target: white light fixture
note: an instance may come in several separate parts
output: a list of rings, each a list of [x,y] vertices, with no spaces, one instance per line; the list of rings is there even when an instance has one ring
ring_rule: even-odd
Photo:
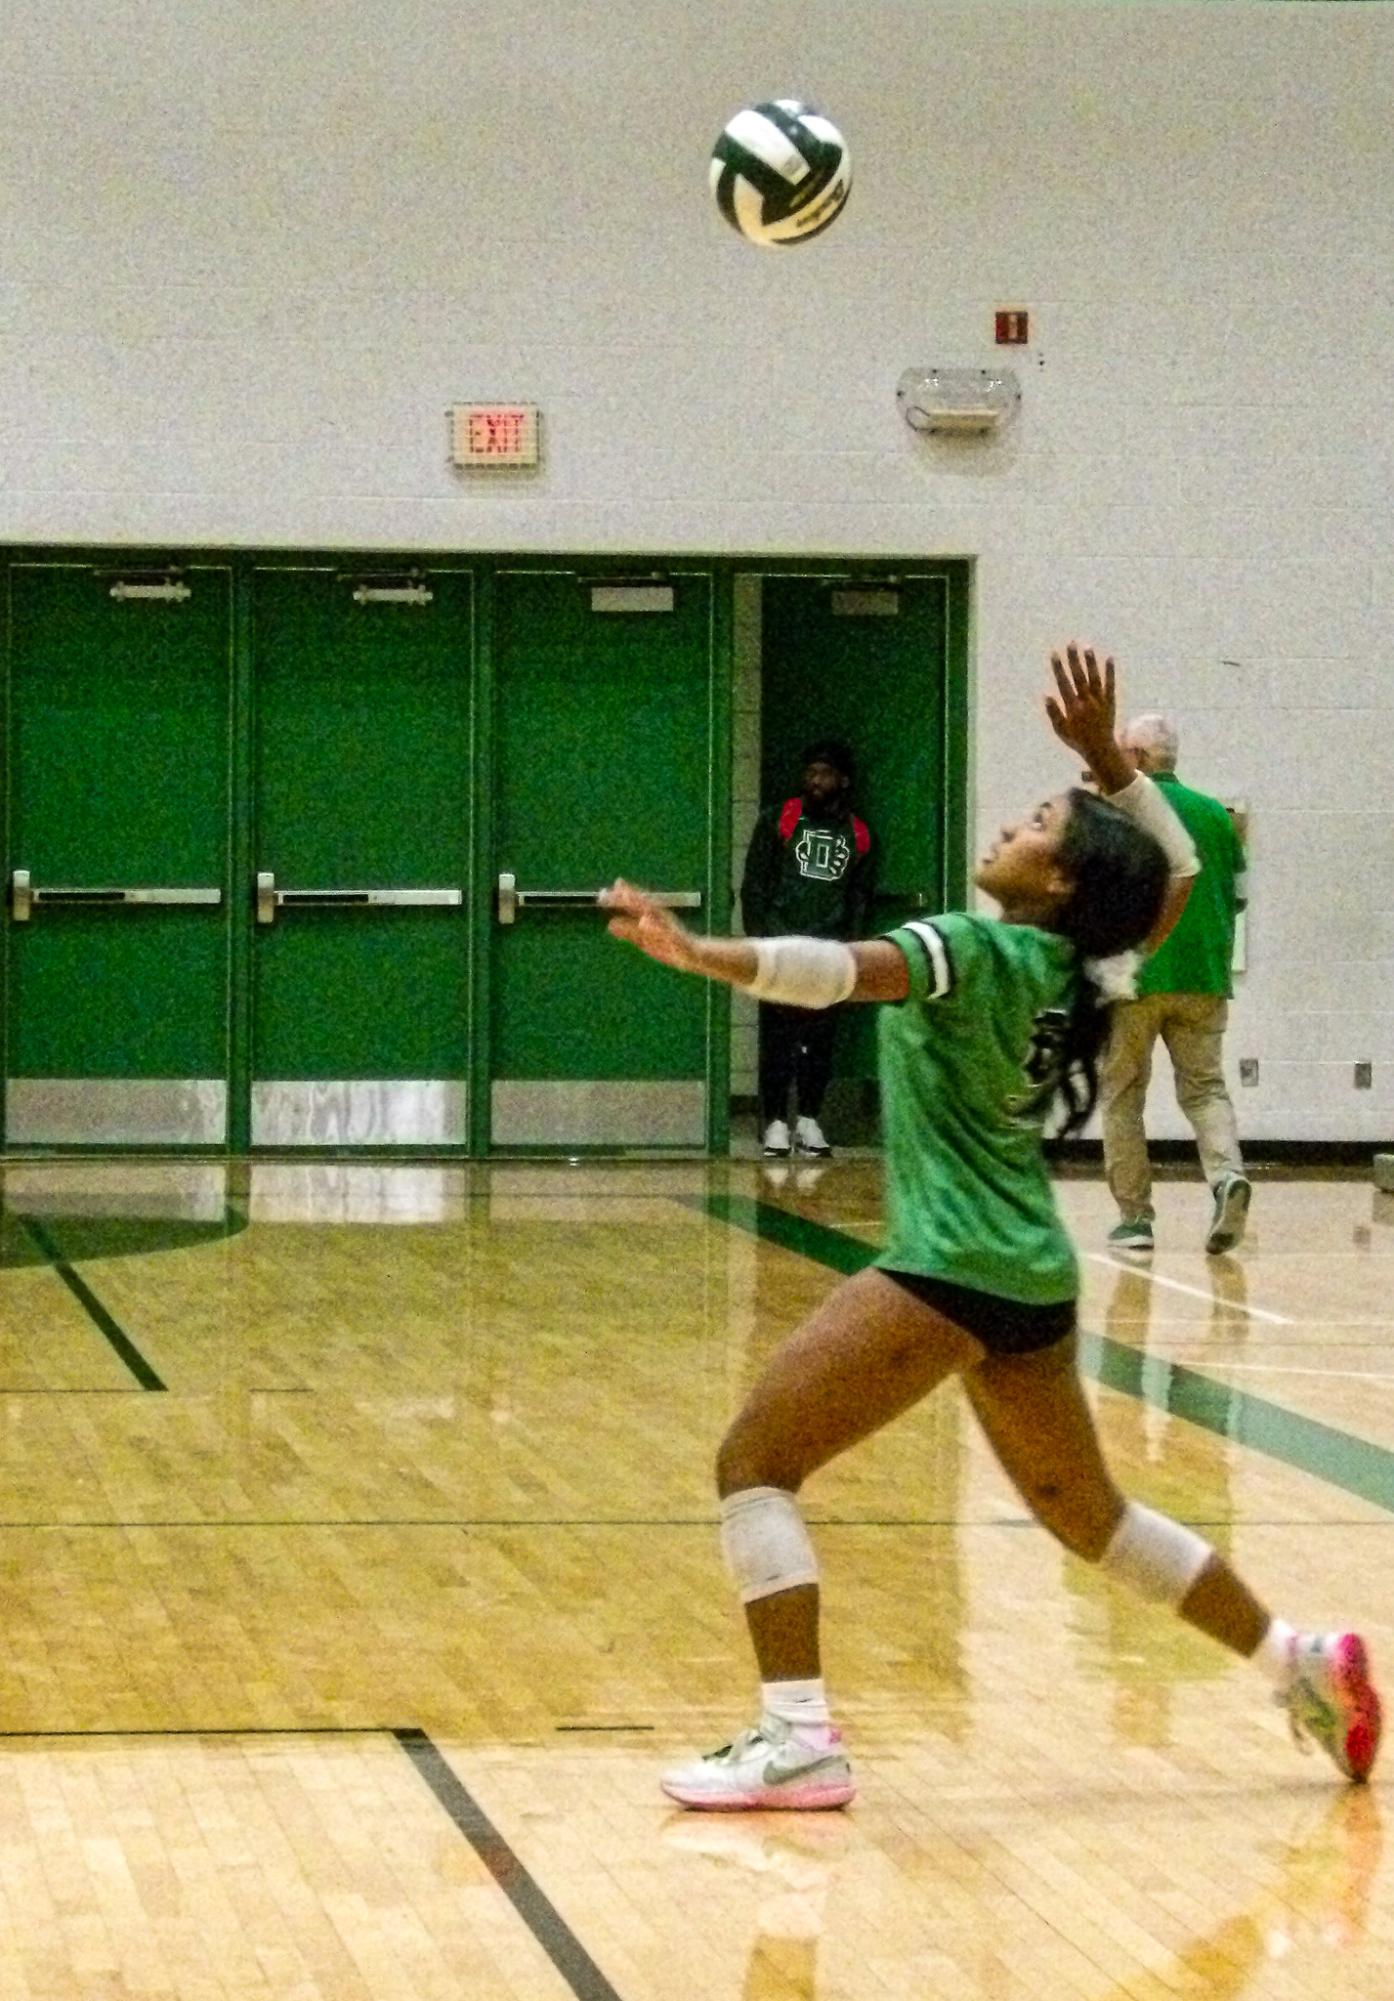
[[[1018,378],[1013,370],[931,366],[909,368],[901,375],[896,392],[897,402],[909,427],[918,433],[967,436],[996,434],[1008,426],[1019,410],[1022,395]]]

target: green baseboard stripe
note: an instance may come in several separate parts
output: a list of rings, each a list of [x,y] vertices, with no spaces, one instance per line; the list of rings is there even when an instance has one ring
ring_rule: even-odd
[[[1085,1333],[1081,1339],[1081,1361],[1086,1372],[1106,1387],[1144,1401],[1394,1514],[1394,1452],[1213,1378],[1187,1366],[1155,1358],[1104,1335]],[[875,1248],[851,1236],[769,1204],[738,1196],[715,1195],[692,1199],[711,1216],[848,1277],[873,1262]]]

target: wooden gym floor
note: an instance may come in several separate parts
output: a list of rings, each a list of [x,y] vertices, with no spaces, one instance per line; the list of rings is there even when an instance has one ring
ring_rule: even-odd
[[[806,1497],[825,1568],[828,1675],[863,1789],[845,1815],[701,1817],[668,1809],[654,1782],[665,1761],[717,1744],[751,1717],[753,1674],[717,1552],[709,1465],[724,1420],[768,1352],[876,1236],[880,1173],[872,1161],[764,1173],[759,1166],[10,1164],[0,1245],[0,1997],[179,1997],[181,2001],[612,2001],[1168,2001],[1168,1996],[1380,1998],[1394,1994],[1394,1869],[1384,1843],[1388,1783],[1346,1790],[1322,1757],[1301,1757],[1259,1678],[1162,1615],[1116,1597],[1024,1520],[953,1388],[813,1482]],[[1303,1623],[1358,1623],[1394,1686],[1394,1201],[1359,1182],[1262,1178],[1243,1252],[1207,1261],[1200,1186],[1162,1185],[1158,1251],[1145,1270],[1109,1258],[1107,1196],[1087,1179],[1061,1190],[1085,1256],[1088,1364],[1113,1461],[1136,1494],[1205,1528],[1280,1611]]]

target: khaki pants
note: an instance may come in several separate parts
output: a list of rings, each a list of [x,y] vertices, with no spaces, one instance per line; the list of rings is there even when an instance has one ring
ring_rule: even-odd
[[[1152,1216],[1151,1179],[1143,1117],[1154,1043],[1160,1034],[1172,1060],[1178,1103],[1194,1130],[1206,1183],[1213,1187],[1225,1174],[1243,1172],[1235,1115],[1223,1076],[1221,1046],[1229,1005],[1223,997],[1190,993],[1154,994],[1114,1006],[1110,1035],[1099,1074],[1105,1168],[1109,1187],[1124,1217]]]

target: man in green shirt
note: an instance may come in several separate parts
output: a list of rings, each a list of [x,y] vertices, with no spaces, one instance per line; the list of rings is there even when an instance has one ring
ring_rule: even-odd
[[[1154,1242],[1151,1179],[1143,1117],[1154,1043],[1160,1034],[1173,1063],[1178,1103],[1193,1127],[1213,1206],[1205,1249],[1216,1254],[1232,1250],[1243,1234],[1251,1190],[1244,1172],[1234,1111],[1222,1070],[1222,1039],[1227,1019],[1236,918],[1246,899],[1244,854],[1230,815],[1220,801],[1181,784],[1176,775],[1178,740],[1174,725],[1163,715],[1138,716],[1122,730],[1119,743],[1136,768],[1154,780],[1190,835],[1202,864],[1187,903],[1172,933],[1140,969],[1135,1000],[1117,1004],[1100,1082],[1105,1172],[1122,1217],[1108,1241],[1118,1249],[1151,1250]]]

